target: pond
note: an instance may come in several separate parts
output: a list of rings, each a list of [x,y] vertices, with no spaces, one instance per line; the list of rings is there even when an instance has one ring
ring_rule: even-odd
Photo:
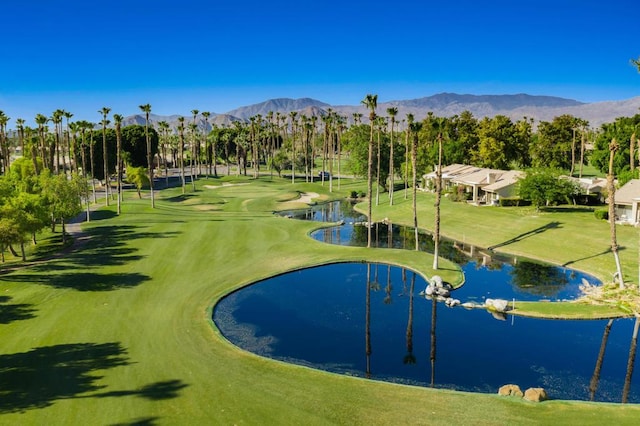
[[[581,294],[580,285],[584,282],[595,285],[602,284],[595,277],[572,269],[554,266],[522,258],[510,257],[455,241],[441,238],[440,256],[459,264],[466,278],[465,285],[454,292],[453,297],[465,301],[481,303],[487,298],[499,298],[511,300],[530,301],[548,300],[552,301],[577,299]],[[366,221],[366,216],[354,211],[352,203],[343,201],[315,205],[308,209],[286,211],[278,214],[297,219],[310,220],[322,222],[343,222],[343,225],[323,228],[312,233],[311,237],[319,241],[334,244],[354,246],[367,246],[367,227],[361,224]],[[415,249],[415,234],[413,228],[393,224],[375,223],[372,231],[374,247],[386,247]],[[430,234],[419,233],[418,241],[419,249],[433,253],[433,241]]]
[[[497,319],[483,309],[450,308],[419,295],[427,284],[422,277],[406,269],[382,264],[340,263],[292,272],[261,281],[230,294],[219,302],[212,318],[226,338],[243,349],[267,357],[338,373],[400,383],[477,392],[495,393],[504,384],[517,384],[524,390],[530,387],[544,387],[551,398],[620,402],[624,391],[634,319],[615,319],[605,340],[608,320],[568,321],[511,317]],[[640,378],[637,374],[628,381],[628,402],[640,402]],[[602,342],[607,350],[598,363]]]

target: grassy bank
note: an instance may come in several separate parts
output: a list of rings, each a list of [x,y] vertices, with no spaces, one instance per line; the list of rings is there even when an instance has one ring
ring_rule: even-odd
[[[198,182],[198,192],[183,195],[178,188],[161,192],[152,211],[149,199],[138,200],[134,194],[127,194],[121,217],[114,214],[115,207],[99,211],[85,228],[91,239],[66,256],[0,276],[0,340],[0,424],[59,424],[63,425],[168,424],[451,424],[601,424],[604,420],[617,424],[635,424],[640,415],[638,406],[556,401],[534,404],[503,397],[403,386],[337,375],[265,359],[243,351],[228,343],[211,322],[211,307],[220,298],[239,287],[268,276],[306,266],[338,261],[383,261],[409,267],[430,277],[432,260],[429,254],[409,251],[330,246],[307,238],[316,224],[277,217],[270,213],[282,203],[295,203],[297,192],[317,192],[324,200],[362,187],[362,182],[344,182],[339,193],[331,194],[319,184],[290,184],[285,180],[227,178]],[[452,282],[461,278],[456,268],[447,263],[439,273]],[[421,200],[423,214],[428,215],[428,198]],[[452,229],[453,216],[442,224]],[[385,217],[384,209],[376,209],[376,216]],[[607,269],[603,258],[602,274]]]

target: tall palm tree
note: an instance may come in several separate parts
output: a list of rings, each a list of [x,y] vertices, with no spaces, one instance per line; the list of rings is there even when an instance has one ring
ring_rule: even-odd
[[[81,136],[81,140],[80,147],[82,166],[83,182],[87,182],[86,161],[86,154],[85,150],[86,144],[86,131],[92,128],[92,124],[84,120],[77,123]],[[90,220],[90,205],[88,191],[88,187],[84,184],[85,192],[84,194],[86,206],[86,221],[89,222]],[[95,195],[95,190],[92,176],[92,186],[94,189],[94,193]]]
[[[147,153],[147,160],[149,179],[150,190],[151,200],[151,207],[155,209],[155,202],[153,180],[153,166],[152,157],[151,142],[149,134],[149,117],[151,110],[151,104],[138,105],[140,110],[145,113],[145,133]]]
[[[106,127],[109,123],[109,120],[107,120],[107,116],[111,110],[109,107],[104,107],[98,111],[103,117],[102,123],[103,145],[103,163],[104,169],[105,191],[105,203],[107,207],[109,204],[109,186],[108,161],[108,157],[106,137]]]
[[[377,141],[377,156],[376,165],[377,169],[376,176],[376,206],[380,205],[379,204],[380,180],[381,170],[381,134],[383,129],[386,125],[385,118],[380,116],[376,117]]]
[[[40,141],[40,146],[39,150],[41,159],[42,161],[43,167],[48,167],[47,157],[46,152],[45,138],[46,130],[45,132],[46,123],[48,122],[48,118],[42,114],[36,114],[35,121],[38,126],[38,133]],[[36,174],[40,174],[40,171],[36,164]]]
[[[214,140],[211,145],[211,160],[209,163],[209,175],[211,175],[211,170],[213,167],[213,173],[214,177],[217,177],[217,171],[216,164],[217,160],[216,141]],[[205,146],[207,141],[207,137],[209,133],[209,118],[211,114],[209,111],[202,111],[202,115],[205,121],[204,130],[204,136]]]
[[[396,115],[398,114],[398,107],[391,107],[386,110],[390,118],[391,125],[390,138],[390,144],[389,167],[389,205],[392,206],[393,204],[394,182],[394,147],[393,142],[395,122]]]
[[[415,251],[419,250],[417,203],[417,159],[418,137],[421,123],[415,122],[411,118],[409,126],[411,127],[412,141],[411,153],[412,175],[412,188],[413,202],[412,206],[413,212],[413,219],[415,243]]]
[[[613,164],[615,152],[619,149],[619,145],[614,137],[609,144],[610,155],[609,162],[609,168],[607,178],[608,200],[608,211],[610,226],[611,250],[614,255],[617,270],[616,274],[616,278],[619,284],[620,289],[624,288],[624,281],[618,251],[615,221],[615,186],[613,170]]]
[[[193,178],[194,174],[194,169],[198,169],[196,168],[199,167],[199,157],[198,153],[199,143],[197,131],[197,116],[200,110],[194,109],[191,112],[193,117],[192,126],[190,126],[191,131],[192,130],[191,161],[192,185],[195,185]],[[196,177],[198,177],[198,170],[195,170]]]
[[[165,186],[168,186],[168,175],[167,154],[168,138],[169,126],[168,122],[163,120],[158,122],[158,128],[159,128],[162,140],[160,145],[161,147],[162,154],[161,154],[164,161],[165,175]]]
[[[288,114],[290,115],[292,134],[292,157],[291,162],[292,184],[295,183],[295,172],[296,152],[295,148],[296,148],[296,130],[297,121],[296,119],[297,115],[297,111],[292,111]]]
[[[63,115],[66,120],[66,136],[64,139],[65,143],[62,158],[63,156],[63,165],[66,170],[65,154],[66,150],[66,158],[69,162],[69,168],[71,171],[73,166],[71,148],[69,120],[73,117],[73,113],[67,111],[63,111]]]
[[[407,126],[405,130],[405,159],[404,182],[404,199],[406,200],[408,197],[408,186],[409,164],[409,146],[411,127],[411,123],[413,123],[414,118],[413,114],[408,113],[406,117],[407,122]]]
[[[123,116],[119,114],[113,114],[114,124],[115,122],[116,139],[117,143],[116,152],[116,165],[117,187],[117,214],[120,215],[121,213],[122,191],[122,165],[121,161],[122,139],[121,125],[123,120]]]
[[[367,193],[368,198],[367,229],[368,227],[367,246],[370,249],[372,240],[372,186],[373,152],[373,140],[377,103],[377,95],[367,94],[365,98],[360,102],[365,105],[365,107],[369,109],[370,131],[370,137],[368,151]]]
[[[24,132],[24,128],[25,120],[21,118],[17,118],[16,121],[16,125],[18,133],[18,137],[19,141],[18,140],[23,157],[27,155],[25,153]]]
[[[436,173],[436,200],[434,204],[435,210],[435,219],[433,239],[434,243],[434,252],[433,269],[438,270],[439,249],[440,241],[440,208],[442,188],[442,147],[444,135],[444,130],[445,122],[443,118],[438,118],[436,122],[438,129],[437,137],[438,145],[438,163]]]
[[[195,178],[197,174],[194,163],[194,159],[196,155],[195,151],[198,137],[197,125],[194,121],[188,125],[191,136],[191,151],[190,172],[192,189],[195,193],[196,188],[195,185]]]
[[[184,163],[184,132],[185,128],[184,124],[185,118],[181,116],[178,119],[179,144],[178,152],[179,156],[180,170],[181,179],[182,193],[185,194],[186,190],[185,186]]]
[[[50,164],[53,169],[52,171],[58,175],[60,168],[60,136],[62,132],[61,125],[62,127],[62,118],[64,114],[64,110],[58,109],[52,113],[50,120],[54,123],[54,130],[55,136],[54,143],[52,149],[49,154],[50,158]]]
[[[6,136],[6,129],[8,122],[10,118],[2,111],[0,111],[0,153],[2,156],[2,172],[7,175],[10,165],[10,157],[8,143],[8,139]]]

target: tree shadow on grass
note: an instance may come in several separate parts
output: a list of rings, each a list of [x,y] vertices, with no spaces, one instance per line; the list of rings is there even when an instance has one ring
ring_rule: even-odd
[[[8,296],[0,296],[0,324],[8,324],[15,321],[30,319],[35,317],[34,312],[37,311],[31,307],[34,305],[28,304],[7,304],[12,298]]]
[[[80,394],[98,390],[103,387],[95,383],[101,377],[96,375],[97,371],[108,369],[129,364],[125,351],[119,343],[94,344],[90,343],[77,343],[36,348],[28,352],[0,355],[0,412],[22,412],[28,409],[43,408],[52,405],[56,400],[72,398]]]
[[[15,274],[5,277],[12,282],[40,284],[62,289],[74,289],[80,291],[110,291],[125,288],[131,288],[139,285],[146,281],[150,280],[149,276],[138,273],[113,273],[107,274],[87,272],[53,273],[50,271],[43,271],[43,273],[37,274]]]
[[[522,240],[542,233],[546,231],[561,228],[561,223],[557,221],[553,221],[534,229],[530,231],[525,232],[519,235],[501,243],[488,247],[488,250],[492,250],[518,242]]]
[[[171,380],[152,383],[135,390],[113,391],[90,394],[94,392],[104,390],[105,386],[95,383],[101,378],[100,371],[131,364],[121,343],[75,343],[36,348],[23,353],[0,355],[0,413],[19,412],[51,406],[58,400],[67,399],[136,396],[151,400],[161,400],[179,397],[179,391],[188,385],[179,380]],[[156,418],[143,418],[127,424],[153,424]]]
[[[148,417],[146,418],[141,418],[135,419],[129,422],[123,423],[116,423],[109,425],[112,426],[153,426],[159,424],[157,423],[158,417]]]

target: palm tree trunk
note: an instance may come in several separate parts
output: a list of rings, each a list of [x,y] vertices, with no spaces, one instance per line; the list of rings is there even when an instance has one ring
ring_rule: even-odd
[[[436,270],[438,269],[440,234],[440,210],[442,186],[442,135],[438,134],[438,167],[436,173],[436,199],[434,207],[435,207],[435,219],[433,239],[434,241],[434,250],[433,269]]]
[[[597,389],[600,377],[600,374],[605,354],[609,334],[613,323],[613,319],[610,319],[605,327],[597,360],[593,375],[592,376],[589,387],[590,397],[590,401],[595,401],[595,393]]]
[[[609,166],[609,172],[607,176],[608,202],[608,210],[610,226],[611,248],[612,253],[613,253],[616,265],[616,275],[620,289],[624,288],[624,278],[622,272],[618,251],[615,221],[615,188],[613,170],[613,162],[615,153],[618,148],[618,144],[613,138],[609,146],[610,151]]]
[[[413,135],[413,141],[411,151],[412,175],[412,180],[413,186],[412,190],[413,196],[413,203],[412,207],[413,211],[413,220],[415,243],[415,250],[418,251],[419,249],[418,228],[417,205],[417,170],[416,158],[417,154],[418,134],[416,130]]]
[[[638,332],[640,324],[640,317],[636,316],[630,346],[627,368],[623,390],[622,397],[622,403],[627,403],[630,386],[634,368],[636,351],[637,347],[637,340]]]

